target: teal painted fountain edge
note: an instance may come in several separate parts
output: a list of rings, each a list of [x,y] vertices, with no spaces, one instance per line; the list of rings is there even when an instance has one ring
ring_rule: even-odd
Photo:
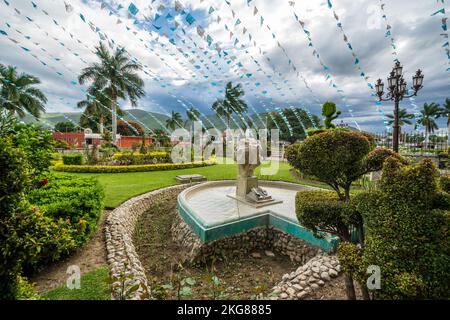
[[[183,219],[204,243],[224,238],[247,231],[256,227],[271,226],[281,231],[299,238],[328,252],[334,251],[338,243],[338,239],[326,233],[323,233],[323,238],[318,238],[310,231],[298,224],[277,215],[270,211],[263,212],[257,215],[226,223],[208,228],[204,227],[201,221],[198,220],[195,215],[189,212],[188,208],[178,201],[178,212]]]

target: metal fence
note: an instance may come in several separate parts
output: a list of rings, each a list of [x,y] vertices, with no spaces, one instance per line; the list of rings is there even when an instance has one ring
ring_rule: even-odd
[[[446,130],[439,130],[427,136],[424,132],[403,132],[400,134],[399,145],[399,151],[403,154],[432,154],[436,155],[447,150],[449,146],[447,138],[447,134]],[[378,147],[392,148],[392,133],[390,132],[374,133],[375,140]]]

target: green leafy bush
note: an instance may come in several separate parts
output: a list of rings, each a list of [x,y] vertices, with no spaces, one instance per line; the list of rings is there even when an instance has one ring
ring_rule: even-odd
[[[366,233],[366,239],[362,257],[362,265],[378,265],[381,269],[382,285],[380,290],[374,292],[375,296],[382,299],[437,299],[450,298],[450,227],[449,202],[442,200],[444,196],[438,186],[438,171],[430,160],[424,160],[416,166],[410,166],[403,164],[395,158],[388,158],[384,166],[382,178],[377,192],[359,194],[353,198],[356,208],[363,215]]]
[[[326,190],[302,190],[297,193],[296,198],[296,212],[299,222],[305,227],[311,230],[318,238],[325,232],[338,236],[342,241],[350,241],[352,236],[350,225],[355,225],[361,222],[361,217],[351,204],[347,201],[341,201],[337,196],[335,192]]]
[[[440,179],[440,185],[441,189],[445,192],[450,193],[450,176],[441,176]]]
[[[289,163],[293,163],[295,162],[298,155],[299,149],[301,145],[299,144],[292,144],[285,148],[284,156]]]
[[[97,224],[103,208],[104,193],[103,189],[96,179],[88,178],[77,178],[72,176],[62,175],[53,175],[49,177],[49,183],[31,191],[29,195],[29,200],[32,204],[37,206],[44,212],[46,216],[51,217],[55,220],[61,219],[68,222],[68,226],[74,239],[78,246],[82,245],[89,237]]]
[[[0,139],[0,299],[14,299],[20,297],[21,285],[19,281],[24,266],[34,266],[44,261],[55,260],[75,247],[75,243],[72,238],[66,222],[60,219],[54,219],[44,215],[36,208],[29,205],[26,197],[32,185],[31,174],[42,170],[30,167],[33,162],[28,161],[27,153],[14,145],[12,137]]]
[[[327,184],[335,190],[341,200],[348,200],[350,197],[350,190],[352,183],[365,174],[375,170],[380,169],[386,156],[392,156],[392,153],[384,149],[375,149],[374,139],[370,134],[359,132],[352,132],[347,130],[333,129],[308,137],[289,158],[289,163],[295,168],[301,172],[310,176],[314,176],[319,180]]]
[[[67,165],[82,165],[84,162],[84,158],[83,154],[79,153],[75,153],[73,154],[63,155],[62,159],[64,164]]]
[[[14,146],[15,147],[21,150],[25,153],[29,167],[29,172],[34,181],[40,181],[48,172],[54,151],[53,138],[50,132],[41,128],[41,127],[31,124],[17,124],[14,129],[14,134],[10,135]]]
[[[137,172],[158,171],[167,170],[171,170],[193,168],[202,167],[216,164],[215,161],[201,161],[203,162],[181,163],[167,163],[163,164],[141,165],[134,165],[116,166],[106,165],[108,166],[100,165],[89,166],[87,165],[56,165],[54,168],[55,171],[67,172],[86,173],[114,173]]]
[[[150,164],[163,163],[167,163],[171,162],[170,153],[164,152],[151,152],[143,154],[141,153],[136,154],[128,153],[118,153],[113,156],[113,159],[120,165],[131,165]]]

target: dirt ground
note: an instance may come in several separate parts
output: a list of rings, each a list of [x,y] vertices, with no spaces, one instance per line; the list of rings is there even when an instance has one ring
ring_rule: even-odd
[[[344,276],[342,274],[336,278],[335,278],[328,282],[322,287],[317,291],[308,296],[305,300],[347,300],[345,288]],[[358,300],[362,299],[361,289],[359,285],[355,283],[356,296]]]
[[[36,289],[39,293],[47,291],[65,283],[68,276],[66,273],[68,267],[72,265],[78,265],[82,274],[92,271],[101,266],[106,264],[106,249],[104,235],[104,223],[109,211],[104,210],[96,230],[89,241],[79,250],[72,254],[64,260],[51,265],[39,272],[34,276],[30,278],[30,282],[35,283]]]

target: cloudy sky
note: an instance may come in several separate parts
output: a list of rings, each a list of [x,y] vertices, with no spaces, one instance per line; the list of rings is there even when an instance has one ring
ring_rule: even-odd
[[[141,109],[167,114],[173,110],[182,112],[189,106],[196,106],[205,114],[213,113],[210,107],[215,100],[223,95],[223,88],[227,80],[243,84],[250,107],[248,112],[260,112],[288,106],[303,107],[314,113],[320,114],[320,104],[327,100],[335,101],[343,114],[342,118],[351,125],[359,125],[362,130],[383,131],[383,116],[392,113],[392,104],[386,102],[377,107],[370,86],[380,77],[385,79],[392,67],[394,58],[398,58],[404,65],[408,86],[416,69],[421,68],[425,74],[424,87],[415,99],[402,101],[402,106],[417,114],[424,102],[442,102],[450,96],[449,61],[443,24],[450,9],[448,1],[438,0],[381,0],[320,0],[316,1],[248,0],[132,0],[91,0],[0,0],[0,59],[0,63],[15,66],[20,70],[39,77],[42,82],[41,88],[49,98],[47,112],[65,112],[76,111],[76,102],[85,98],[85,87],[76,83],[77,76],[87,64],[97,61],[93,51],[101,40],[113,48],[124,46],[129,55],[145,66],[141,74],[145,82],[146,96],[138,102]],[[131,108],[127,102],[121,102],[124,108]],[[445,127],[445,120],[439,120],[440,126]],[[446,8],[445,14],[437,11]]]

